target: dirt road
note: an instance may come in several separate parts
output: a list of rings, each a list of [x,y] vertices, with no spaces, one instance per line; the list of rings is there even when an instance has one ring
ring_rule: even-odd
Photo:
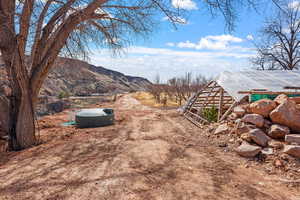
[[[173,110],[164,111],[143,106],[139,102],[128,95],[121,97],[112,107],[116,110],[117,120],[114,126],[90,129],[77,129],[73,127],[59,127],[61,121],[68,115],[64,113],[44,119],[50,124],[42,124],[41,137],[44,143],[31,149],[20,152],[1,155],[0,162],[0,199],[74,199],[83,200],[87,199],[112,200],[212,200],[218,199],[227,200],[261,199],[266,200],[300,200],[300,192],[295,188],[289,188],[279,182],[275,181],[276,177],[266,176],[263,171],[250,168],[245,168],[243,159],[231,153],[225,152],[215,146],[210,145],[209,139],[202,134],[201,130],[192,126]]]

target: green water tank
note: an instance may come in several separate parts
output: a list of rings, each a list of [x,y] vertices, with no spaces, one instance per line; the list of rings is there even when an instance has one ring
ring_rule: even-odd
[[[250,98],[250,102],[254,102],[262,99],[269,99],[274,100],[278,95],[262,94],[251,94]],[[291,97],[299,97],[300,95],[298,94],[289,94],[286,96]]]
[[[88,128],[104,126],[110,125],[114,124],[114,113],[113,109],[107,108],[102,109],[100,108],[96,108],[92,109],[83,109],[76,113],[75,117],[76,125],[77,127],[82,128]]]

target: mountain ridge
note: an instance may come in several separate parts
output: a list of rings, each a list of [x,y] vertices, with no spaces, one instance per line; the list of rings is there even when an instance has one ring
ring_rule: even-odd
[[[120,72],[109,69],[102,66],[96,66],[84,61],[79,60],[70,58],[64,58],[61,57],[57,58],[53,67],[44,83],[40,94],[48,96],[57,96],[62,92],[77,96],[88,96],[93,94],[114,93],[129,92],[145,90],[151,82],[145,78],[141,77],[133,76],[126,75]],[[0,85],[7,84],[7,78],[3,63],[0,57]]]

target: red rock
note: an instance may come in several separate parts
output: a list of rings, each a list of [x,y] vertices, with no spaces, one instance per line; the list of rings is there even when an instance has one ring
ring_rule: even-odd
[[[240,135],[245,134],[243,133],[247,133],[251,130],[257,128],[253,125],[247,124],[243,122],[238,122],[236,125],[234,130],[235,134]]]
[[[254,129],[249,132],[249,133],[252,140],[257,144],[264,147],[268,145],[268,141],[272,140],[261,130],[259,129]]]
[[[253,157],[257,155],[261,151],[261,147],[256,146],[252,145],[248,144],[250,143],[244,142],[239,146],[239,147],[234,150],[241,156],[246,157]]]
[[[262,126],[266,129],[269,129],[271,127],[272,123],[272,122],[266,119],[264,121],[264,126]]]
[[[300,134],[290,134],[285,136],[285,141],[289,143],[295,143],[300,144]]]
[[[279,95],[274,99],[274,102],[278,104],[278,105],[282,103],[289,98],[287,95],[283,94]]]
[[[254,125],[255,125],[260,128],[264,126],[264,120],[263,116],[262,116],[258,114],[246,114],[242,119],[243,122],[250,123]]]
[[[273,123],[280,124],[288,127],[292,130],[296,132],[300,132],[300,107],[294,101],[288,100],[286,100],[276,108],[270,113],[270,117]]]
[[[257,114],[261,115],[265,117],[268,117],[271,111],[275,109],[277,105],[274,101],[267,99],[262,99],[260,100],[255,102],[250,104],[250,105],[249,109],[251,113]]]
[[[273,124],[268,132],[268,134],[271,138],[276,139],[281,139],[285,138],[286,135],[290,133],[290,131],[288,127],[276,124]]]
[[[270,140],[269,142],[268,140],[268,146],[269,146],[275,149],[282,149],[283,147],[283,143],[279,141],[274,140]]]
[[[285,145],[284,148],[283,152],[294,157],[299,158],[300,158],[300,146],[296,145]]]

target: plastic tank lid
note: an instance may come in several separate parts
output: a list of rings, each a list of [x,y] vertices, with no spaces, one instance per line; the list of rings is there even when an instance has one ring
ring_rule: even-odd
[[[103,109],[97,108],[93,109],[83,109],[76,113],[76,116],[87,117],[105,116],[107,116],[107,113],[104,112]]]

